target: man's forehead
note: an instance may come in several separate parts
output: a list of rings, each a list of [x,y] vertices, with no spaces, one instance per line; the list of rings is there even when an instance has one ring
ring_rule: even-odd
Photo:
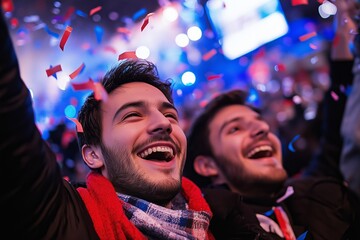
[[[132,83],[127,83],[120,86],[110,93],[109,96],[115,98],[123,98],[126,100],[132,101],[136,99],[138,100],[143,99],[148,99],[150,100],[154,98],[165,99],[167,99],[163,92],[162,93],[159,89],[152,85],[144,82],[130,82]],[[151,98],[148,97],[151,96]]]
[[[217,119],[222,121],[226,121],[233,118],[240,118],[253,117],[257,117],[259,114],[249,107],[245,105],[229,105],[219,110],[215,115],[213,119]]]

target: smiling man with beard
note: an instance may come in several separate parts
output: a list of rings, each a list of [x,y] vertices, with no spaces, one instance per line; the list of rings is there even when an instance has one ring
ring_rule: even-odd
[[[200,114],[195,118],[188,136],[188,157],[185,166],[184,175],[192,180],[201,187],[214,215],[210,225],[210,229],[216,238],[227,239],[255,239],[238,237],[244,230],[237,226],[244,226],[244,219],[240,216],[246,216],[249,220],[254,214],[263,228],[273,237],[281,239],[295,239],[303,234],[309,239],[359,239],[359,232],[357,228],[359,221],[358,204],[353,194],[342,181],[334,176],[306,176],[296,179],[287,179],[287,174],[282,165],[282,151],[280,142],[277,136],[272,133],[269,126],[261,117],[258,111],[246,103],[247,94],[239,90],[233,90],[228,92],[220,94],[209,102]],[[326,111],[327,127],[331,128],[340,124],[346,96],[340,92],[338,83],[334,83],[327,93],[326,104],[328,111]],[[327,161],[340,156],[341,144],[337,144],[339,132],[326,130],[328,139],[323,139],[323,148],[318,161]],[[344,98],[339,101],[335,101],[330,97],[332,90]],[[343,61],[338,68],[350,70],[352,65]],[[343,80],[349,79],[343,73]]]
[[[30,92],[21,78],[18,63],[5,20],[1,15],[0,22],[0,126],[0,145],[1,161],[0,180],[1,184],[0,209],[1,215],[5,222],[0,226],[1,233],[11,239],[105,239],[214,239],[208,228],[212,214],[199,189],[189,180],[182,177],[186,153],[186,137],[179,124],[178,114],[173,102],[170,82],[160,81],[155,64],[143,60],[123,60],[105,75],[101,82],[109,97],[98,101],[93,94],[89,95],[79,113],[78,119],[84,130],[78,132],[79,142],[84,160],[91,170],[86,181],[86,185],[77,188],[69,182],[63,179],[61,170],[55,155],[44,140],[36,125]]]

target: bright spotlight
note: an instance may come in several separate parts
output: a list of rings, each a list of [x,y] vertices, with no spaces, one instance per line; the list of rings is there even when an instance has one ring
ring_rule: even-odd
[[[189,39],[187,35],[183,33],[179,34],[178,34],[175,39],[176,44],[180,47],[186,47],[189,43]]]
[[[200,28],[196,26],[192,26],[194,27],[190,27],[187,31],[187,35],[190,40],[195,41],[199,40],[201,38],[202,34],[202,32]]]
[[[170,22],[171,22],[175,21],[178,17],[178,13],[176,9],[174,7],[168,6],[169,7],[165,7],[163,11],[163,17]]]
[[[136,50],[135,54],[136,54],[137,57],[143,59],[147,59],[149,57],[150,53],[150,51],[148,47],[144,46],[139,46]]]
[[[188,71],[184,73],[183,74],[181,78],[182,82],[185,86],[190,86],[194,84],[196,80],[196,77],[194,73],[190,71]]]

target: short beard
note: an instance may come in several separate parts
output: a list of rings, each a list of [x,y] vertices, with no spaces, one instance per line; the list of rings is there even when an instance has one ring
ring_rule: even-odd
[[[102,144],[100,145],[107,168],[108,177],[117,192],[136,197],[164,207],[178,194],[181,189],[181,182],[174,179],[159,183],[152,182],[136,169],[128,152],[125,148],[121,147],[115,150],[107,147]]]
[[[260,175],[254,174],[250,174],[244,171],[244,168],[241,164],[240,166],[233,163],[229,160],[223,157],[220,161],[216,160],[217,164],[224,174],[231,185],[240,193],[246,196],[252,197],[257,196],[268,197],[272,196],[277,193],[282,189],[287,178],[287,173],[283,169],[281,174],[278,178],[266,177]]]

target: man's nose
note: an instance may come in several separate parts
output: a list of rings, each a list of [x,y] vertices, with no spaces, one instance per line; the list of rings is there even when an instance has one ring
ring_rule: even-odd
[[[150,134],[163,133],[165,133],[170,134],[172,131],[172,126],[170,120],[166,117],[160,112],[156,112],[152,114],[150,118],[150,122],[148,130]]]
[[[251,136],[254,137],[260,137],[265,136],[269,133],[270,129],[269,125],[264,121],[262,120],[255,120],[257,121],[253,122],[252,127],[251,125],[252,129]]]

